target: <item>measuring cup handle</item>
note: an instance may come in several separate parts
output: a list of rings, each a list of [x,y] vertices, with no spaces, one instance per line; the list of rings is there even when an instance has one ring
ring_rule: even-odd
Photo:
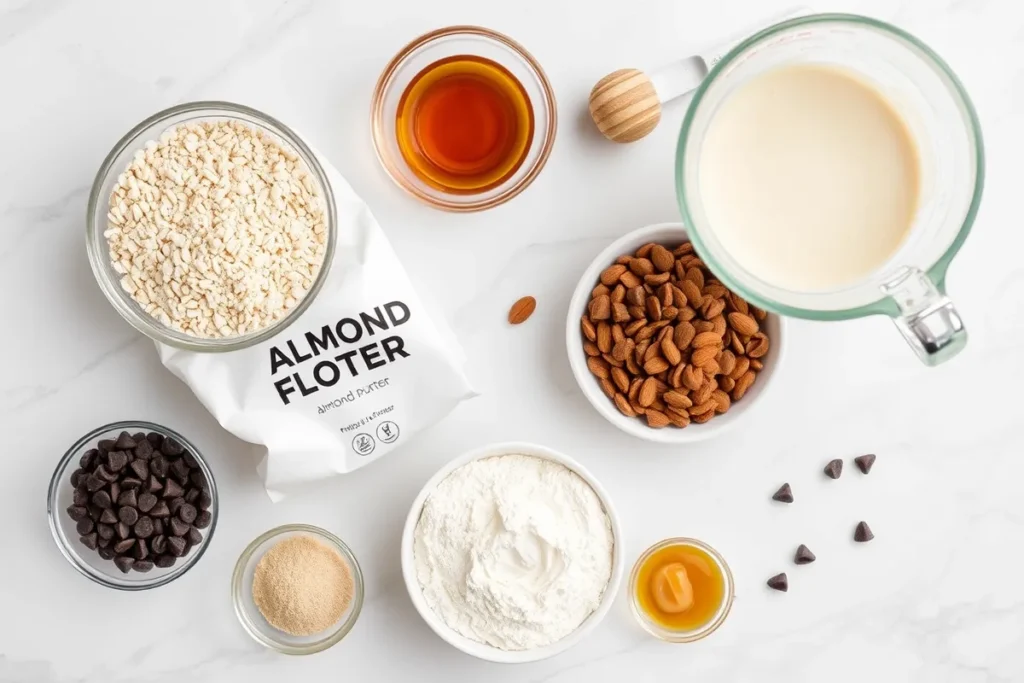
[[[901,313],[893,318],[895,325],[923,362],[930,366],[938,365],[957,355],[966,345],[968,336],[962,320],[953,303],[926,274],[915,268],[907,268],[883,286],[883,290],[894,300]]]

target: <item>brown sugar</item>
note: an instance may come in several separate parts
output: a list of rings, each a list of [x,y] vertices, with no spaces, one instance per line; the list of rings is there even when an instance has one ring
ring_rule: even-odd
[[[352,601],[354,590],[352,571],[348,563],[334,548],[312,537],[299,535],[278,542],[260,560],[255,569],[253,581],[253,599],[260,612],[273,627],[294,636],[309,636],[325,631],[338,622]]]

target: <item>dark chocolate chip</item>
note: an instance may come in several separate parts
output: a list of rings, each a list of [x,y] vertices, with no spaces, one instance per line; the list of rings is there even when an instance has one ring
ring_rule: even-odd
[[[197,511],[195,507],[187,503],[182,506],[178,513],[179,517],[188,524],[192,524],[195,520],[197,516]]]
[[[84,452],[80,459],[80,467],[87,470],[94,464],[99,453],[97,449],[93,448]]]
[[[131,528],[126,524],[120,521],[116,526],[117,536],[122,539],[125,539],[129,537],[131,533]]]
[[[106,453],[114,448],[115,441],[112,439],[105,439],[98,441],[97,446],[98,450],[102,453]]]
[[[209,490],[208,483],[205,476],[201,470],[193,470],[190,474],[190,479],[195,486],[203,490]]]
[[[134,525],[139,519],[139,513],[137,509],[129,506],[122,506],[118,512],[118,517],[121,521],[130,526]]]
[[[145,560],[149,555],[149,550],[145,540],[139,539],[135,547],[133,555],[136,560]]]
[[[163,489],[163,484],[156,475],[151,474],[147,488],[149,492],[155,493]]]
[[[843,467],[843,463],[841,459],[832,459],[825,467],[823,471],[830,478],[835,480],[841,477]]]
[[[138,444],[146,440],[146,432],[140,431],[133,434],[132,437],[136,442]]]
[[[193,469],[198,468],[198,463],[193,454],[186,450],[183,455],[182,458],[188,468]]]
[[[122,489],[137,489],[142,486],[143,482],[137,478],[133,477],[126,477],[120,481]]]
[[[854,458],[854,462],[863,474],[868,474],[876,460],[876,454],[866,454]]]
[[[163,535],[165,532],[165,526],[163,520],[159,518],[154,518],[153,522],[154,528],[154,535]]]
[[[198,545],[202,542],[203,536],[201,532],[195,527],[191,527],[187,535],[187,539],[191,545]]]
[[[154,448],[159,448],[162,443],[163,439],[163,435],[155,432],[149,432],[146,436],[147,439]]]
[[[122,492],[117,501],[120,506],[134,507],[138,507],[138,497],[135,489],[129,489],[129,490]]]
[[[150,474],[148,461],[141,459],[137,459],[131,463],[130,468],[140,480],[147,480]]]
[[[86,507],[82,505],[72,505],[67,508],[67,513],[71,519],[77,521],[85,519],[88,517],[88,511]]]
[[[187,485],[189,481],[189,469],[182,459],[177,459],[169,465],[170,474],[183,486]]]
[[[73,494],[73,504],[76,506],[84,506],[88,503],[89,495],[88,491],[82,488],[76,488]]]
[[[194,505],[200,496],[201,492],[198,488],[193,488],[187,489],[183,501]]]
[[[158,500],[154,494],[150,493],[143,493],[138,498],[138,509],[144,512],[148,512],[157,504]]]
[[[99,490],[106,486],[107,482],[102,478],[94,474],[88,476],[85,481],[86,489],[90,492],[94,492]]]
[[[102,514],[102,509],[95,505],[90,502],[87,506],[88,514],[89,518],[93,520],[94,522],[98,522]]]
[[[151,509],[149,514],[154,517],[166,517],[170,516],[170,511],[168,506],[165,501],[160,501]]]
[[[190,528],[189,524],[175,517],[170,519],[169,524],[170,530],[173,535],[179,537],[183,536],[188,532]]]
[[[127,538],[129,539],[122,540],[114,544],[113,549],[116,554],[124,554],[130,551],[136,545],[136,539],[132,538]]]
[[[158,455],[149,461],[150,472],[162,478],[167,476],[169,464],[165,457]]]
[[[107,460],[107,467],[113,472],[120,472],[128,463],[128,457],[127,453],[121,450],[115,450],[108,453]]]
[[[95,528],[95,522],[89,518],[85,518],[78,521],[76,525],[77,532],[82,536],[92,533]]]
[[[114,537],[115,533],[115,527],[116,526],[104,523],[99,523],[97,526],[97,531],[100,537],[108,541]]]
[[[142,440],[135,448],[133,452],[136,458],[142,460],[147,461],[152,458],[155,452],[152,444],[147,440]]]
[[[788,592],[788,578],[786,573],[780,573],[768,579],[767,584],[771,589],[783,592]]]
[[[99,548],[105,548],[109,547],[112,543],[112,538],[104,538],[103,536],[99,536],[97,543]],[[99,530],[99,525],[96,529]]]
[[[112,505],[112,501],[109,493],[103,489],[94,493],[91,498],[91,502],[98,507],[102,509],[109,509]]]
[[[101,558],[107,560],[112,560],[115,556],[114,551],[108,547],[101,547],[98,549],[98,553]]]
[[[197,515],[194,525],[200,529],[205,529],[211,524],[212,516],[208,510],[201,510]]]
[[[803,565],[811,563],[815,561],[816,557],[812,551],[805,545],[801,544],[796,551],[794,558],[795,565]]]
[[[166,499],[171,498],[171,499],[180,497],[184,494],[184,490],[180,484],[173,479],[167,479],[161,496]]]
[[[153,526],[153,522],[151,518],[147,516],[143,516],[138,520],[133,529],[136,537],[144,539],[148,538],[152,535],[154,530]]]
[[[98,539],[97,534],[94,532],[89,534],[81,535],[79,541],[86,547],[92,550],[97,549],[97,545]]]
[[[171,536],[167,540],[169,552],[176,557],[181,557],[186,553],[187,543],[186,539]]]
[[[121,491],[121,487],[119,483],[115,481],[111,483],[108,490],[110,497],[112,501],[116,502],[119,496]]]
[[[115,442],[114,447],[119,450],[124,450],[133,449],[137,444],[136,442],[128,432],[122,431]]]
[[[860,521],[855,528],[854,539],[857,542],[867,542],[873,539],[875,536],[865,521]]]
[[[99,522],[110,525],[116,524],[118,520],[118,516],[114,513],[113,509],[105,509],[101,515]]]
[[[177,559],[172,555],[168,554],[161,554],[156,557],[154,564],[158,567],[163,568],[168,568],[174,565]]]
[[[169,456],[179,456],[185,451],[184,446],[172,437],[164,437],[164,439],[160,449],[163,454]]]
[[[152,570],[154,566],[154,562],[149,560],[136,560],[133,565],[133,569],[138,572],[143,573],[148,572]]]
[[[794,499],[791,487],[789,483],[784,483],[775,493],[772,497],[773,500],[786,503],[792,503]]]
[[[105,465],[101,464],[95,470],[94,474],[98,477],[109,483],[110,482],[116,481],[120,478],[118,474],[110,471]]]
[[[113,562],[123,573],[127,574],[131,569],[134,563],[134,559],[124,555],[119,555],[114,558]]]
[[[70,475],[70,482],[73,488],[77,488],[87,475],[82,469],[77,469]]]
[[[186,502],[183,497],[173,498],[169,503],[169,509],[172,516],[176,515],[180,509]]]
[[[163,553],[166,551],[167,543],[167,538],[163,535],[155,535],[150,542],[150,548],[153,553],[158,555]]]

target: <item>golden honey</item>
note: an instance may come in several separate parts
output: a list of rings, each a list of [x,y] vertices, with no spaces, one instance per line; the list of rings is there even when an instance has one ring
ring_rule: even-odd
[[[412,79],[400,98],[397,111],[396,134],[400,153],[414,174],[423,182],[440,191],[455,194],[476,194],[497,187],[514,175],[526,158],[534,135],[534,116],[529,96],[519,80],[503,66],[487,58],[470,55],[458,55],[439,60],[426,67]]]
[[[726,579],[720,566],[708,552],[696,546],[683,544],[674,544],[657,549],[648,556],[639,567],[634,588],[637,606],[653,621],[664,628],[677,631],[690,631],[699,629],[712,621],[726,598]]]

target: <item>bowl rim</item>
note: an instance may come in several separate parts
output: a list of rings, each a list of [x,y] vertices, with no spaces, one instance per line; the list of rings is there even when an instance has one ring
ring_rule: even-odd
[[[364,576],[355,554],[343,540],[323,528],[308,524],[292,523],[274,527],[259,535],[249,543],[239,556],[232,573],[231,584],[232,601],[235,613],[243,629],[259,644],[287,655],[309,655],[326,650],[341,641],[354,627],[361,613],[365,596]],[[281,536],[294,533],[311,535],[327,542],[340,551],[351,568],[354,586],[354,593],[348,616],[330,636],[305,646],[295,646],[264,637],[263,633],[253,627],[242,605],[244,599],[241,594],[247,565],[257,549],[265,543]]]
[[[192,442],[173,429],[159,424],[143,420],[126,420],[109,423],[91,430],[75,442],[60,459],[50,479],[47,500],[47,516],[51,534],[57,547],[66,560],[82,575],[105,587],[131,592],[153,589],[170,583],[184,575],[194,566],[205,553],[216,530],[219,513],[219,496],[213,472],[202,453]],[[65,543],[58,528],[59,522],[57,518],[62,512],[56,505],[68,468],[76,454],[91,441],[98,440],[99,435],[111,431],[152,431],[175,438],[192,453],[207,479],[211,497],[211,523],[203,534],[203,541],[178,569],[158,577],[154,576],[152,580],[129,584],[111,582],[105,574],[80,561],[78,554]]]
[[[580,321],[591,291],[597,282],[600,272],[613,263],[617,257],[649,241],[657,241],[656,236],[668,231],[677,231],[682,242],[690,239],[685,225],[680,221],[651,224],[629,232],[613,241],[598,254],[584,270],[570,299],[566,320],[566,350],[571,370],[578,387],[594,409],[610,423],[625,433],[647,441],[664,444],[680,444],[693,443],[713,438],[732,428],[741,417],[748,414],[763,397],[784,359],[786,321],[784,317],[768,312],[778,325],[778,332],[771,340],[775,356],[773,363],[760,373],[758,394],[748,403],[739,402],[726,413],[718,416],[704,424],[692,424],[684,429],[673,428],[657,429],[650,428],[639,419],[624,416],[596,385],[591,387],[589,381],[592,376],[586,365],[586,356],[582,351],[582,336]]]
[[[477,25],[452,25],[427,32],[415,38],[402,47],[389,61],[378,78],[371,99],[371,138],[376,156],[390,179],[405,192],[426,205],[449,212],[462,213],[482,211],[505,203],[522,193],[536,178],[544,168],[551,154],[558,127],[558,114],[554,88],[537,59],[521,44],[503,33]],[[387,126],[383,119],[384,103],[396,72],[414,51],[437,40],[459,34],[490,40],[510,50],[526,62],[536,77],[544,94],[544,104],[551,120],[536,160],[523,177],[499,194],[489,199],[472,201],[471,195],[460,195],[465,201],[441,199],[428,195],[407,180],[386,150],[383,141],[388,138]]]
[[[327,279],[334,259],[338,227],[337,207],[333,189],[327,174],[317,155],[295,131],[277,119],[251,107],[227,101],[199,100],[179,104],[160,110],[135,125],[116,142],[101,164],[93,180],[86,209],[86,248],[93,275],[111,306],[135,329],[147,337],[161,344],[194,352],[213,353],[237,351],[266,341],[281,333],[299,318],[315,300]],[[323,195],[327,235],[323,262],[311,287],[293,309],[273,324],[239,336],[206,338],[192,337],[173,330],[142,310],[139,304],[123,291],[118,280],[112,276],[108,249],[98,247],[98,243],[109,244],[103,234],[106,229],[106,208],[97,221],[99,206],[110,198],[100,196],[106,180],[112,173],[122,173],[125,169],[117,169],[114,165],[120,155],[128,149],[141,150],[149,139],[143,139],[143,133],[150,128],[163,124],[165,131],[173,125],[165,123],[177,116],[195,114],[191,120],[230,119],[252,126],[256,125],[291,148],[307,166]]]
[[[421,617],[436,635],[460,651],[486,661],[510,664],[534,662],[552,657],[576,645],[600,623],[614,604],[624,573],[624,542],[621,525],[608,493],[595,477],[579,462],[563,453],[535,443],[510,441],[489,444],[466,452],[449,461],[430,477],[412,502],[403,530],[401,544],[401,562],[403,578],[412,603]],[[613,539],[612,571],[599,605],[572,633],[549,645],[528,650],[508,651],[469,639],[448,626],[432,610],[425,600],[416,575],[414,557],[414,533],[425,503],[440,482],[452,472],[470,462],[490,457],[512,454],[527,455],[559,463],[575,473],[587,483],[597,495],[609,520]]]

